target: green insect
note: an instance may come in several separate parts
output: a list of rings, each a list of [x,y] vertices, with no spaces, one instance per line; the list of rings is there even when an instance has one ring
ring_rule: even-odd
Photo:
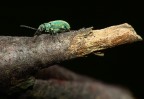
[[[69,23],[63,20],[55,20],[53,21],[49,21],[51,22],[41,24],[38,28],[38,29],[24,25],[21,25],[21,27],[29,28],[37,31],[35,33],[34,35],[39,35],[43,33],[46,33],[52,35],[56,35],[56,34],[70,31],[70,27]]]

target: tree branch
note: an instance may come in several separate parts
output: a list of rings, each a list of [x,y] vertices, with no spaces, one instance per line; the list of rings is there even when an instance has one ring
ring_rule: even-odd
[[[90,28],[85,29],[81,29],[78,31],[73,31],[66,33],[59,34],[58,36],[54,37],[52,37],[46,34],[41,35],[37,38],[35,42],[33,41],[33,37],[19,37],[1,36],[0,39],[0,71],[1,69],[0,76],[0,92],[6,92],[16,87],[25,86],[26,86],[25,89],[30,86],[35,82],[34,78],[31,78],[32,75],[42,68],[45,68],[55,63],[73,58],[80,57],[91,53],[95,51],[100,51],[109,48],[117,46],[123,44],[130,43],[142,40],[142,38],[136,34],[134,30],[130,25],[126,24],[122,24],[120,25],[112,26],[104,29],[98,30],[93,30]]]
[[[80,75],[79,75],[67,69],[62,67],[63,66],[54,65],[53,66],[43,69],[39,71],[38,72],[35,76],[37,80],[38,79],[46,80],[53,79],[61,80],[72,81],[85,82],[89,81],[88,82],[92,81],[96,81],[96,80],[89,77],[82,75],[84,76]]]
[[[127,90],[123,88],[118,87],[109,85],[103,83],[87,77],[86,76],[82,76],[72,72],[64,68],[55,65],[43,70],[37,74],[39,75],[38,78],[40,79],[37,79],[33,87],[34,88],[30,90],[20,96],[19,99],[26,99],[30,98],[35,99],[54,99],[52,98],[61,99],[98,99],[96,98],[103,99],[133,99],[133,95]],[[46,80],[41,80],[44,78]],[[43,77],[46,76],[45,78]]]

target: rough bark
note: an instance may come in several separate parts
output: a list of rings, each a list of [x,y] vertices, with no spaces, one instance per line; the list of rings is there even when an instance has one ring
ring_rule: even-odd
[[[0,92],[5,92],[13,90],[26,89],[30,86],[34,84],[35,80],[36,79],[31,76],[34,74],[39,70],[42,68],[45,68],[55,63],[73,58],[80,57],[81,57],[95,51],[100,51],[109,48],[117,46],[123,44],[130,43],[142,40],[142,38],[138,35],[136,33],[133,28],[130,25],[126,24],[122,24],[120,25],[112,26],[104,29],[98,30],[92,30],[92,28],[82,29],[75,31],[59,34],[58,36],[52,37],[46,34],[41,35],[37,38],[35,42],[33,41],[33,37],[19,37],[1,36],[0,39],[0,71],[1,69],[0,76]]]

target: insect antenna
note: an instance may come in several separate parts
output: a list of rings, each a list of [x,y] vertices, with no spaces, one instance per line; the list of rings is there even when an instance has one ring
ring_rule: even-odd
[[[20,25],[20,27],[28,28],[33,30],[37,30],[38,29],[28,26],[24,25]]]

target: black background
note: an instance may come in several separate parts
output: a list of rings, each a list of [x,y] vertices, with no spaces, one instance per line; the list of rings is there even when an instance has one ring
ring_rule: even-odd
[[[123,2],[120,5],[117,1],[117,4],[113,5],[113,4],[110,5],[106,3],[101,5],[98,4],[94,5],[88,5],[90,4],[85,5],[79,4],[79,6],[74,5],[74,4],[66,6],[65,5],[61,6],[52,5],[52,4],[40,6],[33,6],[31,5],[15,7],[17,6],[10,7],[12,6],[0,6],[0,36],[33,36],[35,31],[18,27],[22,24],[30,26],[37,28],[42,23],[47,22],[52,20],[61,19],[65,20],[70,23],[72,29],[76,30],[77,29],[85,27],[89,27],[93,26],[95,29],[99,29],[114,25],[116,25],[124,23],[128,23],[133,26],[137,33],[142,37],[144,37],[144,23],[143,6],[137,5],[136,3],[132,5],[131,3],[127,3]],[[137,42],[132,44],[128,44],[110,49],[105,52],[105,57],[98,57],[92,54],[87,57],[75,59],[61,63],[61,65],[74,71],[78,73],[90,76],[107,83],[123,86],[130,89],[134,94],[134,95],[140,99],[144,98],[143,95],[144,84],[143,75],[143,68],[144,64],[143,60],[144,52],[144,42]]]

